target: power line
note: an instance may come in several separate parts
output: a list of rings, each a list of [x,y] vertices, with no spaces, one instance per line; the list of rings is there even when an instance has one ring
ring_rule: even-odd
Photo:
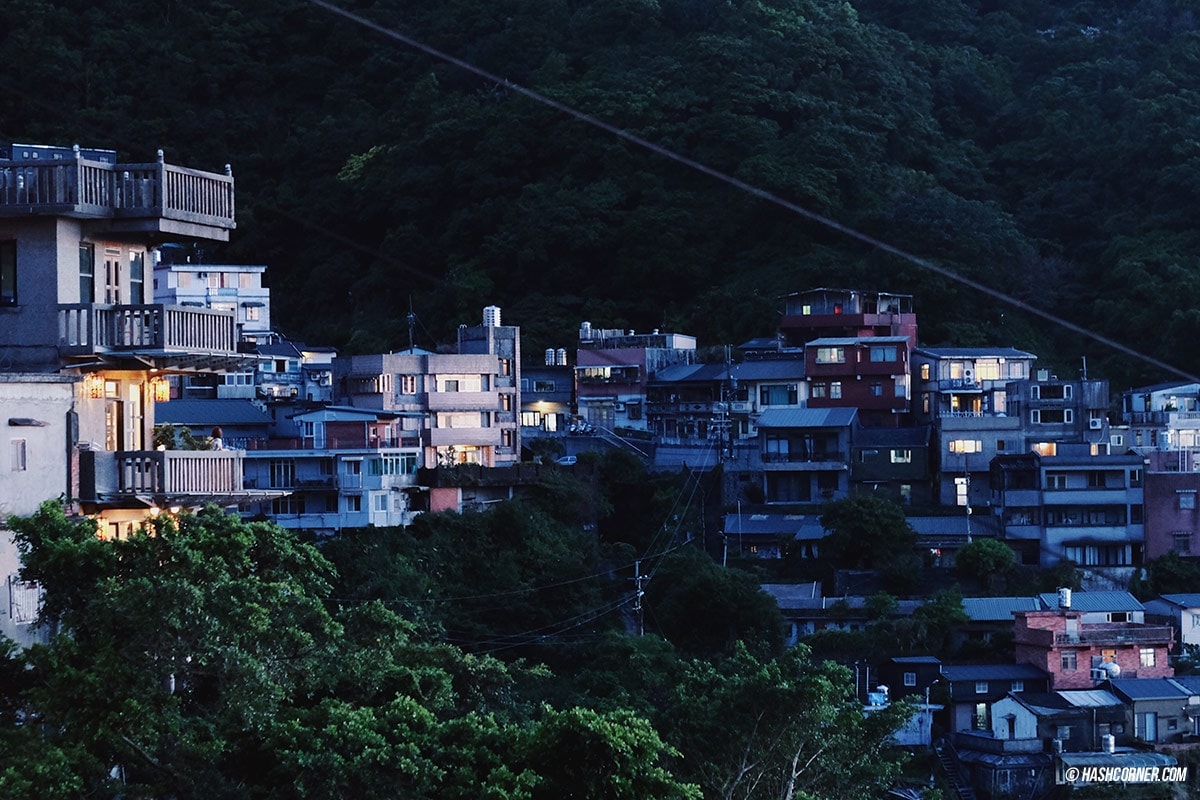
[[[630,132],[428,45],[416,39],[323,0],[307,0],[311,4],[505,88],[580,121],[663,157],[678,163],[874,248],[890,254],[989,296],[1124,354],[1191,381],[1200,382],[1200,378],[1190,373],[998,290],[939,265],[767,191]]]

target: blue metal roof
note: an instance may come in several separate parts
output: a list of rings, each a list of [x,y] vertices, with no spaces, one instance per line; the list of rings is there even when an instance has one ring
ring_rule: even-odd
[[[1082,591],[1071,593],[1071,610],[1082,612],[1108,612],[1113,611],[1122,612],[1145,611],[1145,606],[1127,591]],[[1056,610],[1059,606],[1058,593],[1049,592],[1038,595],[1044,610]]]
[[[763,412],[757,422],[757,428],[839,428],[851,426],[857,415],[857,408],[798,408],[796,409],[769,409]]]
[[[176,399],[166,403],[158,403],[155,408],[155,422],[163,424],[208,426],[217,425],[267,425],[271,423],[271,418],[248,399]]]
[[[972,681],[1026,679],[1048,679],[1047,673],[1033,665],[1021,663],[1021,664],[959,665],[943,665],[941,672],[946,679],[952,681]]]
[[[1169,594],[1161,595],[1161,598],[1169,602],[1182,608],[1200,608],[1200,593],[1184,593],[1180,594]]]
[[[1118,678],[1108,681],[1113,690],[1131,700],[1170,699],[1178,698],[1182,700],[1189,694],[1186,689],[1166,678]]]
[[[1040,608],[1038,599],[1033,597],[964,597],[962,600],[963,610],[972,621],[1013,621],[1015,611],[1034,611]]]

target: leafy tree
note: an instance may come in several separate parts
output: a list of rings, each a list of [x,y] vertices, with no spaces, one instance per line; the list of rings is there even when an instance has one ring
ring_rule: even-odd
[[[688,756],[677,768],[682,776],[694,776],[709,798],[831,798],[879,796],[899,775],[900,761],[889,743],[890,733],[907,717],[908,709],[898,703],[879,715],[865,716],[853,690],[849,669],[829,662],[817,664],[810,660],[806,647],[798,646],[776,659],[759,660],[741,646],[719,661],[695,661],[686,667],[664,713],[665,736]]]
[[[764,656],[780,652],[783,645],[783,621],[776,602],[760,588],[757,580],[748,573],[719,566],[702,550],[688,548],[665,557],[657,568],[652,568],[645,596],[647,627],[656,630],[683,653],[695,656],[712,656],[729,653],[740,643],[752,652]]]
[[[247,523],[216,510],[150,519],[145,529],[119,541],[99,541],[92,519],[67,520],[58,504],[46,503],[31,518],[9,518],[25,563],[23,575],[44,587],[43,622],[57,629],[50,642],[21,653],[6,645],[0,660],[0,742],[29,756],[0,764],[0,794],[6,797],[124,797],[323,798],[345,796],[524,800],[565,795],[570,784],[578,797],[698,797],[696,789],[673,778],[666,760],[677,755],[644,720],[628,710],[594,711],[541,707],[520,699],[515,688],[549,678],[543,670],[521,668],[414,638],[415,627],[375,600],[340,609],[330,600],[331,566],[316,549],[270,523]]]
[[[828,532],[821,542],[822,555],[839,567],[858,569],[879,569],[887,566],[896,559],[911,554],[917,542],[916,534],[908,523],[901,507],[885,498],[874,495],[857,495],[834,501],[826,505],[821,517],[821,523]]]
[[[1001,541],[989,538],[976,538],[959,550],[956,556],[956,568],[962,576],[976,581],[990,592],[994,590],[997,580],[1001,580],[1015,566],[1015,557],[1011,549]]]
[[[1137,573],[1131,583],[1131,591],[1140,598],[1147,599],[1163,594],[1193,592],[1200,583],[1200,568],[1194,561],[1180,557],[1177,553],[1172,552],[1147,561],[1143,568],[1145,577]]]

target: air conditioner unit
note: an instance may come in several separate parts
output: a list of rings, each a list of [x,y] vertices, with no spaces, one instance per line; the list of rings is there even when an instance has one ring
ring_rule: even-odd
[[[968,368],[964,370],[964,378],[968,381],[972,381],[974,378],[974,373],[972,369]]]
[[[1094,430],[1101,430],[1103,427],[1103,420],[1100,418],[1090,418],[1089,421],[1089,429]]]

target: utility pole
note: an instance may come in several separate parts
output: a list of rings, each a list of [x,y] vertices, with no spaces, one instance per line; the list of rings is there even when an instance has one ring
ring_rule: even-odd
[[[633,578],[635,585],[634,610],[637,616],[638,636],[644,635],[644,614],[642,602],[642,598],[644,594],[643,585],[646,577],[641,575],[640,570],[640,560],[635,561],[635,574]]]

